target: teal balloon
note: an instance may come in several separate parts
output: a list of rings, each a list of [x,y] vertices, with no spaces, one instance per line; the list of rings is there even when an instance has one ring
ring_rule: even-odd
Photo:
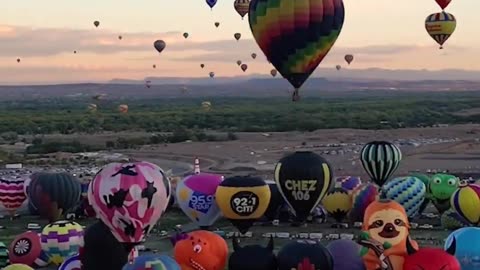
[[[408,217],[414,217],[419,211],[420,207],[424,201],[425,198],[426,188],[425,184],[419,179],[415,177],[401,177],[393,179],[385,184],[382,188],[382,195],[387,199],[393,200],[397,202],[402,205],[405,209]]]
[[[131,263],[127,263],[121,270],[182,270],[178,264],[173,258],[167,255],[161,254],[163,255],[153,254],[149,254],[147,255],[143,255],[138,257]]]

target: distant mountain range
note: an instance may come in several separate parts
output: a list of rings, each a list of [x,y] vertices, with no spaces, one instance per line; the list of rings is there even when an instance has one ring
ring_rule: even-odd
[[[195,78],[154,77],[137,80],[115,79],[107,83],[60,84],[56,85],[16,86],[0,86],[0,99],[6,100],[57,97],[86,98],[98,94],[106,94],[113,99],[164,98],[203,97],[211,96],[222,97],[235,96],[256,97],[289,96],[292,88],[286,80],[282,79],[280,75],[276,79],[269,76],[257,74],[239,77]],[[393,91],[476,91],[480,90],[480,71],[445,70],[437,71],[395,70],[369,69],[367,70],[343,70],[339,72],[328,70],[319,70],[326,78],[313,77],[309,79],[302,88],[302,93],[309,96],[323,96],[329,93],[337,95],[344,95],[350,92],[363,92],[372,90]],[[151,81],[151,87],[147,88],[144,84],[147,80]],[[189,90],[185,93],[181,93],[184,88]]]

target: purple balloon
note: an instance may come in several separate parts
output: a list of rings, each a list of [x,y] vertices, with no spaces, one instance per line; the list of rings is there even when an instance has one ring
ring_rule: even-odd
[[[365,270],[365,266],[362,258],[360,255],[360,251],[361,247],[356,243],[350,240],[340,239],[342,240],[336,240],[328,244],[327,248],[330,252],[333,258],[334,262],[334,270]]]
[[[210,6],[208,7],[212,8],[216,5],[217,1],[218,0],[206,0],[206,3]]]

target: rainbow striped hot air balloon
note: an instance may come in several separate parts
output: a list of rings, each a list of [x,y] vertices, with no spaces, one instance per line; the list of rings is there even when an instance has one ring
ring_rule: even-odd
[[[41,242],[42,248],[48,255],[52,263],[56,265],[61,265],[65,259],[78,253],[80,248],[84,246],[83,233],[84,235],[83,227],[77,223],[71,221],[61,220],[48,225],[43,230],[41,236]]]
[[[472,184],[467,184],[469,185],[462,186],[458,189],[452,194],[450,203],[452,207],[457,213],[471,224],[474,225],[478,225],[480,222],[480,185]]]
[[[397,202],[405,208],[408,217],[414,217],[418,212],[424,200],[426,191],[426,187],[424,183],[418,178],[409,176],[410,177],[401,177],[393,179],[385,184],[382,188],[383,195],[388,199],[393,200]]]
[[[352,209],[350,213],[350,219],[353,221],[359,221],[359,222],[363,221],[364,214],[367,207],[374,201],[379,200],[379,189],[377,185],[370,183],[365,183],[360,186],[352,192],[351,197],[352,195]]]
[[[257,43],[267,58],[283,77],[288,80],[295,89],[292,99],[296,102],[299,98],[298,91],[327,55],[339,36],[342,29],[345,15],[343,0],[305,0],[301,1],[283,0],[251,0],[249,8],[249,24],[253,35]]]
[[[12,216],[15,215],[16,210],[21,206],[26,199],[26,196],[24,192],[24,185],[25,179],[0,179],[0,201],[5,208]]]

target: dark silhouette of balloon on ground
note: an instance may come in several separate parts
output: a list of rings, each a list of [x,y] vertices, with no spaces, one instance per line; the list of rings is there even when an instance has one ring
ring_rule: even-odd
[[[277,261],[276,257],[274,253],[274,244],[272,237],[266,247],[257,244],[255,245],[247,245],[242,247],[237,239],[234,237],[232,240],[233,252],[230,256],[228,266],[228,270],[278,270]]]
[[[314,269],[333,270],[334,263],[331,255],[327,248],[315,241],[303,240],[297,240],[289,243],[282,247],[282,248],[277,255],[279,270],[284,270],[299,269],[303,270],[305,269],[310,270]]]
[[[365,270],[365,266],[362,258],[360,255],[361,246],[351,240],[341,239],[328,243],[327,248],[332,256],[333,257],[334,267],[333,269],[338,270]]]

